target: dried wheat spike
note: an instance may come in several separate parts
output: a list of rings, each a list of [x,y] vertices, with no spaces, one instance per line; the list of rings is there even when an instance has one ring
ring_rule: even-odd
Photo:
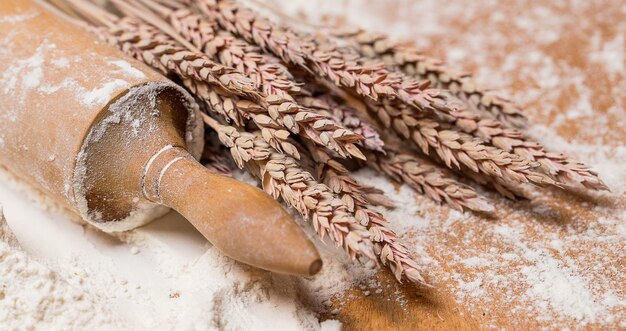
[[[219,29],[217,23],[206,19],[201,15],[195,14],[187,9],[174,11],[168,11],[166,17],[174,29],[208,56],[218,59],[225,66],[232,67],[243,73],[253,81],[258,88],[268,95],[273,94],[288,96],[301,93],[301,89],[287,69],[277,58],[262,51],[260,47],[253,45],[229,32]]]
[[[281,148],[290,132],[304,136],[317,144],[325,147],[343,157],[352,156],[363,159],[363,155],[355,144],[362,140],[361,136],[343,127],[329,117],[318,114],[298,104],[292,95],[300,93],[300,87],[295,82],[285,67],[274,57],[263,53],[261,49],[225,31],[216,31],[212,23],[187,10],[172,11],[152,3],[160,14],[166,17],[177,32],[207,54],[217,59],[223,64],[229,67],[234,67],[240,72],[251,78],[264,97],[260,103],[264,108],[254,107],[252,116],[256,124],[262,128],[263,137],[281,141],[280,145],[267,140],[276,148],[298,158],[296,148],[286,147]]]
[[[414,155],[399,153],[394,148],[386,147],[387,155],[372,153],[367,157],[372,159],[371,166],[395,180],[402,183],[405,183],[418,192],[424,193],[433,200],[439,203],[446,203],[455,209],[461,211],[468,210],[484,212],[492,212],[494,208],[491,204],[478,195],[472,188],[453,179],[447,174],[443,173],[438,167],[426,160]]]
[[[509,101],[490,95],[484,90],[477,88],[468,75],[461,75],[445,67],[442,62],[427,57],[421,54],[414,48],[405,44],[393,43],[385,35],[366,32],[362,30],[354,30],[340,33],[342,37],[347,37],[359,45],[362,53],[367,57],[381,58],[389,65],[400,68],[409,74],[416,75],[421,79],[428,79],[434,82],[438,87],[451,89],[457,96],[468,101],[480,111],[495,114],[498,120],[484,119],[477,113],[460,108],[453,111],[452,116],[452,121],[466,132],[484,139],[494,146],[508,152],[516,154],[530,161],[536,161],[541,164],[540,171],[554,179],[563,183],[570,182],[579,183],[590,189],[603,190],[609,189],[591,168],[579,162],[569,160],[565,155],[546,152],[541,144],[529,140],[520,132],[513,129],[503,128],[504,123],[527,124],[527,120],[515,105]]]
[[[525,128],[528,124],[528,119],[521,111],[520,107],[509,100],[478,86],[472,79],[471,75],[458,72],[448,67],[442,61],[425,55],[407,43],[393,42],[385,34],[372,33],[358,29],[342,31],[339,35],[352,41],[357,45],[361,54],[369,58],[382,59],[387,65],[399,68],[403,72],[420,80],[430,80],[435,87],[447,89],[482,113],[498,120],[509,127]]]
[[[218,132],[219,139],[230,151],[233,158],[239,167],[247,166],[250,171],[260,179],[264,190],[276,199],[280,197],[289,205],[297,210],[305,219],[309,219],[321,239],[327,236],[339,247],[343,247],[351,258],[364,257],[375,259],[373,247],[368,230],[355,219],[350,213],[347,206],[341,199],[337,198],[327,186],[316,181],[311,174],[303,170],[298,164],[296,160],[286,155],[276,152],[257,134],[237,130],[235,127],[221,125],[205,115],[205,122]]]
[[[266,115],[267,110],[256,102],[245,99],[240,99],[237,95],[248,95],[252,93],[234,93],[238,90],[214,83],[211,75],[206,79],[200,79],[196,76],[183,74],[190,71],[188,63],[178,67],[171,65],[170,57],[177,59],[176,54],[192,54],[191,56],[205,59],[206,55],[199,56],[197,52],[181,50],[169,36],[163,34],[157,29],[132,18],[124,18],[107,34],[108,38],[124,52],[167,74],[172,73],[176,74],[183,80],[183,85],[209,106],[210,109],[241,126],[245,119],[251,119],[260,129],[264,137],[271,146],[294,157],[299,158],[299,152],[288,140],[290,133],[280,124]],[[256,91],[256,87],[249,79],[237,72],[221,65],[215,64],[236,78],[241,76],[250,83],[249,87]],[[233,82],[236,80],[231,77],[223,75],[219,76],[219,82]],[[173,56],[167,55],[177,49]],[[262,98],[260,94],[252,99]]]
[[[367,121],[364,121],[354,115],[354,112],[350,110],[348,106],[338,101],[326,92],[324,94],[312,96],[308,95],[299,96],[297,99],[299,103],[308,108],[313,109],[317,112],[325,114],[332,117],[346,128],[364,137],[362,143],[366,149],[383,152],[384,143],[376,129],[371,126]]]
[[[317,173],[319,178],[347,205],[349,210],[360,224],[366,226],[370,233],[376,255],[382,264],[389,267],[398,281],[407,280],[416,284],[427,285],[423,275],[424,270],[418,263],[411,258],[407,247],[399,240],[397,236],[389,227],[384,215],[371,209],[371,203],[364,193],[368,189],[352,178],[349,171],[338,162],[334,160],[323,150],[307,143],[307,149],[317,164]]]
[[[235,70],[224,66],[213,61],[204,54],[190,51],[176,45],[168,36],[155,32],[156,30],[133,18],[123,18],[116,23],[114,27],[109,29],[105,35],[109,43],[116,46],[124,52],[166,74],[174,73],[183,79],[194,80],[218,87],[235,95],[257,98],[261,98],[251,80]]]
[[[198,86],[194,81],[183,81],[184,85],[199,99],[205,103],[206,108],[210,111],[220,115],[226,114],[228,117],[233,119],[236,124],[241,126],[243,123],[243,119],[251,119],[254,124],[258,127],[263,138],[269,145],[279,152],[287,154],[297,159],[301,158],[297,147],[289,140],[290,134],[284,127],[273,120],[266,115],[267,111],[257,103],[243,99],[239,99],[235,96],[230,96],[220,93],[218,89],[205,89],[206,86]]]
[[[204,102],[211,106],[210,108],[238,124],[242,123],[244,118],[250,118],[260,128],[264,139],[280,152],[284,152],[298,159],[299,154],[296,148],[288,140],[290,133],[285,128],[295,133],[302,133],[317,143],[334,151],[343,157],[351,155],[361,158],[365,158],[354,144],[361,139],[360,135],[356,134],[337,125],[329,119],[309,111],[304,111],[295,103],[276,95],[269,95],[262,100],[263,107],[256,102],[231,96],[230,90],[225,90],[219,86],[213,87],[203,81],[192,79],[183,79],[184,85]],[[128,31],[137,31],[137,35],[142,35],[144,40],[151,40],[174,43],[169,37],[162,34],[155,28],[132,19],[125,18],[121,21],[126,23],[119,26]],[[166,72],[167,68],[157,68]],[[145,62],[154,66],[154,62]],[[138,57],[145,61],[145,58]]]
[[[474,189],[457,181],[449,174],[433,163],[412,153],[400,153],[400,141],[388,135],[383,135],[386,145],[373,144],[365,148],[370,151],[367,155],[369,160],[368,165],[383,174],[398,182],[405,183],[418,192],[426,195],[438,203],[448,202],[453,208],[462,211],[466,209],[475,211],[490,212],[493,208],[490,204],[476,193]],[[367,126],[367,131],[371,131],[376,138],[380,140],[379,128],[374,127],[375,123],[372,118],[367,118],[372,123],[362,120],[355,115],[359,111],[337,99],[328,90],[318,89],[315,100],[329,100],[335,110],[335,115],[348,127],[345,121],[354,121]],[[511,192],[497,185],[507,197],[515,197]],[[477,173],[470,173],[476,177],[486,178]],[[315,89],[313,86],[308,89]]]
[[[215,18],[221,26],[251,43],[255,43],[265,50],[274,54],[287,63],[311,72],[332,82],[336,85],[350,90],[359,95],[375,101],[398,99],[419,111],[447,114],[454,110],[447,102],[446,97],[439,90],[431,89],[426,90],[428,83],[420,82],[398,72],[389,72],[383,62],[367,60],[349,48],[339,47],[333,42],[307,34],[298,34],[285,27],[280,26],[247,9],[238,6],[237,2],[230,0],[199,0],[195,2],[207,17]]]
[[[456,126],[466,132],[483,139],[492,145],[505,151],[513,153],[520,156],[525,159],[538,162],[540,166],[538,170],[556,180],[563,183],[578,183],[589,189],[598,190],[608,190],[607,186],[591,168],[580,162],[570,160],[565,154],[556,154],[547,152],[541,144],[528,139],[519,130],[502,128],[501,122],[485,119],[481,120],[475,117],[461,119],[456,121]]]
[[[481,139],[460,131],[455,127],[447,123],[438,122],[432,119],[417,116],[403,104],[392,102],[384,102],[381,106],[373,105],[368,106],[378,117],[386,128],[392,128],[401,138],[410,139],[428,156],[433,150],[448,168],[455,169],[460,169],[462,165],[475,172],[479,172],[494,178],[499,178],[508,183],[518,182],[523,183],[530,183],[541,186],[550,185],[561,187],[560,183],[541,173],[535,172],[534,168],[538,167],[539,163],[526,160],[517,155],[509,153],[486,143]]]

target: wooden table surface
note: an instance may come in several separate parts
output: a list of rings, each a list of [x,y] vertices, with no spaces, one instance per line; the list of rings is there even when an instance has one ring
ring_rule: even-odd
[[[378,293],[355,287],[337,298],[321,317],[340,320],[346,330],[383,329],[403,330],[548,329],[626,329],[625,199],[626,93],[626,4],[619,0],[593,1],[555,1],[531,3],[524,1],[399,1],[319,1],[313,8],[319,12],[342,16],[341,20],[412,40],[429,54],[446,59],[456,68],[475,72],[479,83],[498,89],[522,103],[536,127],[528,132],[535,138],[594,166],[612,189],[610,194],[568,194],[552,190],[543,191],[529,190],[532,201],[506,201],[490,193],[486,193],[496,206],[496,218],[453,212],[416,195],[415,227],[406,226],[406,220],[393,225],[413,245],[420,245],[438,262],[431,275],[439,281],[434,291],[425,293],[407,285],[398,286],[386,272],[376,275],[383,291]],[[312,16],[312,5],[301,1],[290,7]]]

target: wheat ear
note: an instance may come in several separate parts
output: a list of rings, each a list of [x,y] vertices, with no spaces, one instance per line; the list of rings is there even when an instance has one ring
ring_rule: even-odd
[[[386,147],[386,155],[374,153],[368,154],[368,158],[372,161],[370,165],[382,173],[399,182],[407,184],[416,191],[425,194],[433,200],[439,203],[446,203],[453,208],[461,211],[468,210],[484,212],[492,212],[494,208],[490,203],[476,193],[472,188],[453,179],[447,174],[443,173],[439,168],[430,162],[415,155],[398,153],[392,148]]]
[[[371,239],[374,245],[374,250],[380,262],[389,267],[398,281],[407,280],[414,283],[425,285],[426,281],[422,275],[424,271],[422,267],[410,257],[408,248],[399,240],[397,236],[389,227],[384,215],[371,209],[371,203],[363,192],[368,190],[353,178],[345,167],[333,159],[323,150],[311,144],[307,144],[307,148],[312,158],[317,164],[317,173],[319,178],[347,205],[349,210],[360,224],[365,225],[372,235]]]
[[[580,162],[571,160],[565,154],[556,154],[547,152],[540,143],[527,139],[522,132],[514,129],[503,128],[500,122],[494,120],[484,119],[479,119],[474,117],[457,120],[455,124],[465,132],[481,138],[492,145],[508,152],[516,154],[525,159],[538,162],[540,166],[538,170],[556,180],[563,183],[578,183],[589,189],[598,190],[608,190],[607,186],[591,168]]]
[[[243,124],[245,119],[251,119],[260,129],[264,137],[270,145],[280,151],[299,158],[299,152],[288,140],[290,133],[283,126],[266,115],[267,108],[275,108],[281,106],[282,102],[278,105],[271,99],[266,100],[269,106],[264,107],[256,102],[239,96],[230,89],[208,83],[204,80],[200,80],[184,75],[179,75],[183,81],[183,85],[203,101],[211,106],[210,109],[231,120],[238,124]],[[135,19],[129,18],[123,18],[116,29],[108,31],[109,40],[114,39],[118,47],[130,55],[166,73],[180,74],[175,70],[168,71],[169,67],[160,67],[162,60],[154,60],[146,56],[146,48],[154,46],[155,52],[160,53],[159,50],[178,49],[168,37],[161,34],[157,29],[142,23]],[[256,89],[250,80],[254,91]]]
[[[371,124],[361,119],[356,116],[357,110],[339,100],[327,91],[318,91],[315,98],[306,97],[312,103],[325,103],[334,110],[333,115],[347,127],[351,125],[371,133],[365,136],[375,137],[374,141],[368,144],[368,139],[364,140],[365,149],[368,160],[368,166],[398,182],[405,183],[418,192],[426,195],[438,203],[447,203],[452,207],[461,211],[468,210],[490,212],[493,208],[487,201],[478,195],[474,189],[455,180],[451,175],[432,163],[412,153],[400,153],[397,141],[388,136],[384,138],[391,144],[380,145],[376,141],[382,141],[378,130]],[[318,159],[325,159],[318,155]]]
[[[506,124],[528,124],[527,118],[520,112],[518,107],[508,100],[491,95],[487,91],[477,88],[469,76],[459,74],[448,68],[441,62],[420,54],[416,49],[406,44],[396,43],[391,42],[385,35],[366,32],[362,30],[354,30],[337,33],[342,37],[346,37],[358,45],[362,54],[368,57],[381,59],[389,65],[399,68],[409,74],[414,75],[420,79],[428,79],[438,87],[451,89],[453,93],[462,99],[466,99],[479,111],[483,113],[495,114],[496,120],[485,119],[476,113],[463,108],[458,108],[452,111],[452,116],[446,119],[466,132],[486,140],[490,144],[505,151],[516,154],[530,161],[538,161],[541,166],[538,170],[558,181],[564,183],[572,182],[581,184],[587,188],[598,190],[608,190],[608,188],[593,170],[588,166],[580,162],[572,160],[562,154],[548,153],[542,145],[527,138],[519,131],[508,128]]]
[[[296,114],[296,116],[284,115],[280,123],[266,114],[273,113],[289,114],[297,110],[295,103],[285,103],[281,97],[268,97],[264,100],[265,106],[245,98],[238,97],[232,90],[210,84],[205,80],[200,80],[180,74],[179,70],[174,70],[169,66],[162,66],[163,60],[155,59],[151,53],[146,53],[146,49],[152,50],[156,53],[169,52],[173,49],[179,49],[169,37],[161,33],[155,28],[132,18],[123,18],[118,23],[116,27],[108,31],[108,40],[111,41],[128,54],[140,60],[165,73],[176,73],[183,79],[183,85],[207,104],[215,111],[238,124],[242,124],[245,119],[251,119],[261,130],[262,136],[273,148],[299,159],[299,152],[288,140],[290,132],[285,129],[286,125],[291,131],[300,132],[297,124],[308,123],[311,127],[316,125],[325,129],[331,128],[322,122],[319,117],[313,114]],[[316,137],[318,142],[331,148],[335,147],[339,149],[338,143],[342,138],[355,139],[356,134],[338,132],[337,137],[325,133],[320,137]],[[356,147],[348,147],[352,153],[363,157]]]
[[[264,129],[264,138],[280,139],[281,145],[288,144],[283,136],[288,136],[288,132],[280,132],[279,129],[287,129],[331,150],[343,157],[354,156],[358,158],[365,158],[354,144],[361,140],[361,136],[342,127],[330,118],[314,113],[298,104],[291,94],[299,94],[299,87],[290,76],[288,70],[280,64],[279,60],[269,55],[263,54],[257,46],[250,45],[244,40],[236,38],[226,31],[215,31],[212,23],[187,10],[181,10],[173,11],[150,0],[142,0],[144,4],[150,5],[151,9],[145,8],[136,11],[137,15],[148,18],[152,9],[168,20],[175,31],[192,43],[194,47],[201,49],[207,54],[229,67],[233,67],[240,72],[251,78],[264,97],[262,104],[267,111],[263,114],[256,113],[254,120],[257,125]],[[281,148],[294,157],[298,158],[297,151],[290,146]],[[259,110],[258,106],[253,110]]]
[[[328,93],[316,94],[313,97],[310,93],[307,95],[300,95],[297,99],[301,104],[309,108],[332,117],[346,128],[362,136],[363,140],[361,142],[366,150],[370,150],[383,152],[385,144],[376,129],[366,121],[362,120],[353,114],[355,113],[349,109],[349,106],[336,99]]]
[[[448,115],[455,110],[446,100],[445,96],[437,89],[427,89],[428,83],[419,82],[398,72],[388,71],[384,63],[367,60],[348,48],[340,47],[331,41],[317,38],[309,34],[298,34],[285,27],[273,23],[248,9],[240,7],[234,0],[197,0],[196,4],[207,17],[214,18],[227,30],[243,38],[250,43],[255,43],[263,49],[276,55],[286,63],[301,68],[327,80],[340,87],[348,89],[361,96],[377,102],[383,100],[398,99],[420,112],[428,112]]]
[[[204,114],[205,123],[216,131],[222,144],[229,148],[235,163],[241,168],[245,166],[260,179],[264,190],[276,199],[280,197],[290,206],[297,210],[304,218],[311,221],[315,230],[322,240],[326,235],[339,247],[343,247],[352,258],[361,257],[375,258],[369,233],[367,229],[356,221],[350,214],[347,206],[341,199],[337,198],[327,186],[316,181],[312,175],[301,168],[295,159],[275,151],[257,134],[237,130],[235,127],[222,125]]]
[[[222,65],[212,60],[206,55],[179,46],[167,35],[154,32],[149,29],[140,29],[146,25],[134,18],[124,18],[116,21],[101,21],[103,25],[108,27],[105,33],[98,33],[108,42],[126,53],[165,74],[173,73],[184,79],[199,81],[224,90],[235,95],[257,99],[261,98],[252,81],[248,78],[234,69]],[[94,6],[93,10],[102,10]]]
[[[416,109],[436,114],[442,117],[448,116],[454,118],[465,115],[468,111],[449,105],[438,90],[426,89],[428,85],[405,79],[402,75],[387,71],[384,67],[374,64],[362,62],[358,56],[329,42],[320,42],[310,35],[298,35],[288,29],[279,26],[259,17],[250,11],[239,7],[233,0],[198,0],[198,4],[205,15],[216,18],[224,28],[239,35],[248,41],[253,42],[279,56],[286,62],[313,71],[318,75],[325,77],[339,86],[351,89],[359,95],[369,97],[368,105],[376,110],[381,119],[393,117],[394,129],[407,139],[408,127],[415,124],[410,117]],[[499,156],[497,163],[515,161],[516,165],[507,167],[504,173],[495,167],[488,168],[492,175],[509,177],[522,182],[532,182],[536,184],[553,184],[558,186],[557,182],[538,173],[528,171],[531,162],[523,165],[519,157],[511,158],[512,154],[500,151],[489,146],[485,146],[490,155],[478,160],[488,160],[490,156]],[[471,148],[484,150],[476,140]],[[453,158],[444,155],[443,159],[448,166]],[[460,135],[463,140],[469,140],[468,136]],[[479,165],[470,169],[480,169]],[[492,162],[484,167],[496,164]],[[406,106],[410,106],[412,110],[408,110]],[[440,146],[432,146],[437,150]]]
[[[391,102],[385,103],[381,106],[373,105],[369,107],[379,118],[386,128],[391,128],[402,138],[411,140],[424,154],[429,155],[435,152],[444,164],[451,169],[460,169],[462,165],[472,170],[509,183],[517,182],[522,183],[530,183],[541,186],[550,185],[561,187],[560,183],[541,173],[534,171],[539,164],[487,144],[482,140],[469,134],[460,131],[451,124],[438,122],[430,118],[417,116],[403,104]]]
[[[414,47],[407,43],[393,42],[384,34],[373,33],[358,29],[340,31],[338,35],[351,41],[356,45],[363,56],[370,58],[382,59],[387,65],[398,68],[405,73],[420,80],[429,80],[438,88],[448,89],[455,95],[482,113],[500,121],[510,127],[525,128],[528,124],[528,119],[522,112],[519,106],[507,99],[478,86],[469,74],[461,73],[450,68],[442,61],[425,55]]]

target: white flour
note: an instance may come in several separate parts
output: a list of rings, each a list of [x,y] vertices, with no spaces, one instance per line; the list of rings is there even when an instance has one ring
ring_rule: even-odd
[[[543,7],[509,13],[496,11],[479,20],[497,24],[510,21],[524,46],[506,50],[498,45],[514,42],[499,31],[471,25],[463,35],[455,37],[450,31],[460,19],[471,20],[489,10],[489,1],[477,2],[476,6],[454,1],[388,2],[372,1],[366,7],[362,1],[281,1],[290,13],[301,11],[319,19],[324,14],[344,14],[347,21],[400,37],[415,38],[418,45],[454,62],[480,68],[476,76],[481,82],[508,87],[520,81],[529,81],[514,97],[533,106],[528,109],[537,126],[529,133],[549,146],[586,161],[597,169],[614,192],[593,196],[595,202],[573,202],[584,207],[584,213],[568,210],[569,202],[554,192],[532,193],[535,202],[506,202],[489,193],[498,210],[496,220],[450,211],[402,186],[397,192],[391,183],[364,170],[357,178],[384,190],[401,208],[385,212],[394,229],[406,238],[412,250],[424,250],[440,262],[433,274],[443,281],[441,286],[467,311],[481,319],[485,328],[497,328],[499,320],[533,329],[626,328],[626,267],[622,256],[626,248],[626,215],[623,202],[606,203],[626,194],[626,151],[620,131],[605,132],[607,123],[624,123],[624,28],[619,28],[612,38],[591,34],[589,46],[581,49],[611,80],[599,82],[606,87],[612,106],[601,117],[597,114],[596,82],[587,80],[589,74],[547,54],[541,47],[556,41],[565,32],[579,26]],[[0,201],[24,251],[0,241],[0,285],[0,312],[0,318],[11,318],[8,328],[27,329],[37,323],[38,329],[53,329],[57,320],[84,321],[97,329],[120,323],[135,329],[338,329],[337,321],[319,322],[316,312],[328,306],[328,299],[372,274],[372,269],[353,265],[331,247],[319,245],[325,264],[321,274],[309,280],[270,274],[240,265],[219,254],[180,216],[172,214],[115,239],[72,221],[76,219],[55,210],[41,210],[22,192],[0,183]],[[572,119],[586,124],[574,137],[559,137]],[[363,293],[382,291],[375,282],[369,282]],[[587,2],[572,3],[583,14]],[[591,17],[578,15],[588,27]],[[23,307],[7,299],[28,301]],[[53,302],[48,311],[42,303]],[[566,103],[555,109],[559,99]],[[96,318],[87,311],[98,311]],[[389,17],[398,17],[391,25]]]
[[[0,328],[12,330],[23,330],[35,328],[42,329],[78,329],[82,328],[95,329],[108,329],[126,327],[105,307],[97,304],[80,287],[69,284],[58,274],[43,264],[36,261],[21,249],[6,223],[0,211],[0,263]]]
[[[92,330],[124,328],[154,330],[188,329],[205,330],[221,329],[234,330],[284,330],[296,329],[317,330],[322,327],[312,308],[321,307],[326,299],[352,284],[351,280],[371,274],[371,269],[355,267],[345,270],[346,259],[332,262],[331,255],[341,255],[329,247],[323,248],[326,265],[323,274],[312,280],[272,274],[244,266],[222,255],[210,246],[203,237],[180,216],[171,214],[144,227],[114,238],[77,222],[77,217],[53,208],[46,209],[32,208],[33,202],[46,207],[46,202],[30,200],[35,195],[21,184],[16,182],[4,172],[0,189],[0,201],[5,207],[5,213],[24,250],[10,245],[5,238],[0,243],[0,329],[88,329]],[[338,330],[338,323],[328,322],[323,324],[323,330]],[[300,293],[316,293],[315,297],[303,297]]]

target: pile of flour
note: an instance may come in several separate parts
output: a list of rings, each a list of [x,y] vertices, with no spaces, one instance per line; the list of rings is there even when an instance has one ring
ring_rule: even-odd
[[[320,322],[316,312],[324,309],[324,302],[356,281],[373,273],[374,269],[364,266],[354,266],[339,252],[329,246],[320,246],[326,266],[320,275],[311,279],[277,275],[242,265],[224,256],[215,249],[189,224],[180,215],[172,213],[142,228],[112,237],[80,222],[76,217],[56,208],[4,171],[0,177],[0,201],[4,206],[8,224],[3,219],[0,234],[0,325],[12,329],[82,329],[186,329],[209,330],[214,329],[245,330],[252,326],[260,330],[293,329],[316,330],[337,330],[341,323],[331,320]],[[240,173],[244,180],[252,179]]]
[[[0,324],[3,329],[16,330],[30,329],[36,327],[42,329],[75,329],[86,328],[90,329],[121,328],[125,327],[123,323],[113,315],[107,307],[99,305],[80,288],[67,282],[58,274],[45,265],[36,261],[20,248],[17,240],[8,226],[0,209]]]

